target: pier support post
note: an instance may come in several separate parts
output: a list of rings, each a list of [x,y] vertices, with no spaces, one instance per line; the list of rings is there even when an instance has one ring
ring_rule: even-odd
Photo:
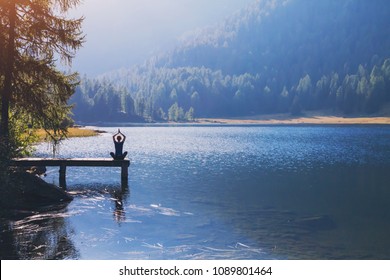
[[[65,191],[66,187],[66,166],[65,164],[61,164],[60,166],[59,173],[59,184],[60,188],[64,189]]]
[[[123,162],[121,168],[121,181],[122,189],[127,188],[128,188],[128,171],[129,163],[127,162]]]

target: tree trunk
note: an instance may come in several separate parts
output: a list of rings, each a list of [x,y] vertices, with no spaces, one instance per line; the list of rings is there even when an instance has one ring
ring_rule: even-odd
[[[9,18],[8,43],[6,47],[6,56],[5,63],[4,84],[1,101],[2,101],[1,108],[1,116],[0,133],[0,137],[5,141],[5,145],[9,143],[9,113],[10,101],[12,94],[12,88],[14,67],[15,57],[15,38],[16,16],[16,3],[10,0],[8,12]]]

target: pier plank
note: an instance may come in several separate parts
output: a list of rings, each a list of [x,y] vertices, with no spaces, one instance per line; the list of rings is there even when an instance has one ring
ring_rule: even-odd
[[[115,160],[108,158],[19,158],[11,160],[11,165],[16,166],[60,166],[64,164],[67,166],[93,166],[100,167],[98,166],[107,167],[114,166],[120,167],[124,165],[130,166],[130,159],[119,160]]]

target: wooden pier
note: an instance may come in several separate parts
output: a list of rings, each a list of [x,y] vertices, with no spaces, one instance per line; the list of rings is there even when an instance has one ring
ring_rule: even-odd
[[[127,187],[128,181],[128,169],[130,165],[130,159],[118,160],[114,160],[110,158],[19,158],[11,160],[11,165],[20,167],[47,166],[59,166],[59,184],[61,188],[66,188],[66,169],[68,166],[79,167],[121,167],[121,177],[122,187]]]

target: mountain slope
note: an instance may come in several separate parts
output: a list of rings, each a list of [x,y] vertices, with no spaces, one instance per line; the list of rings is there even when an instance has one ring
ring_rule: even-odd
[[[128,104],[124,104],[125,99],[134,105],[128,112],[149,119],[166,119],[176,120],[194,117],[231,116],[279,112],[290,112],[297,114],[303,109],[332,109],[341,111],[347,114],[363,112],[377,112],[383,104],[390,101],[390,28],[390,2],[383,0],[368,1],[362,0],[323,0],[319,1],[297,0],[259,0],[214,29],[204,30],[183,41],[182,45],[171,52],[151,59],[143,65],[127,70],[118,71],[105,75],[104,79],[117,86],[125,87],[127,91],[121,91],[122,108],[129,108]],[[78,92],[80,98],[85,93]]]

